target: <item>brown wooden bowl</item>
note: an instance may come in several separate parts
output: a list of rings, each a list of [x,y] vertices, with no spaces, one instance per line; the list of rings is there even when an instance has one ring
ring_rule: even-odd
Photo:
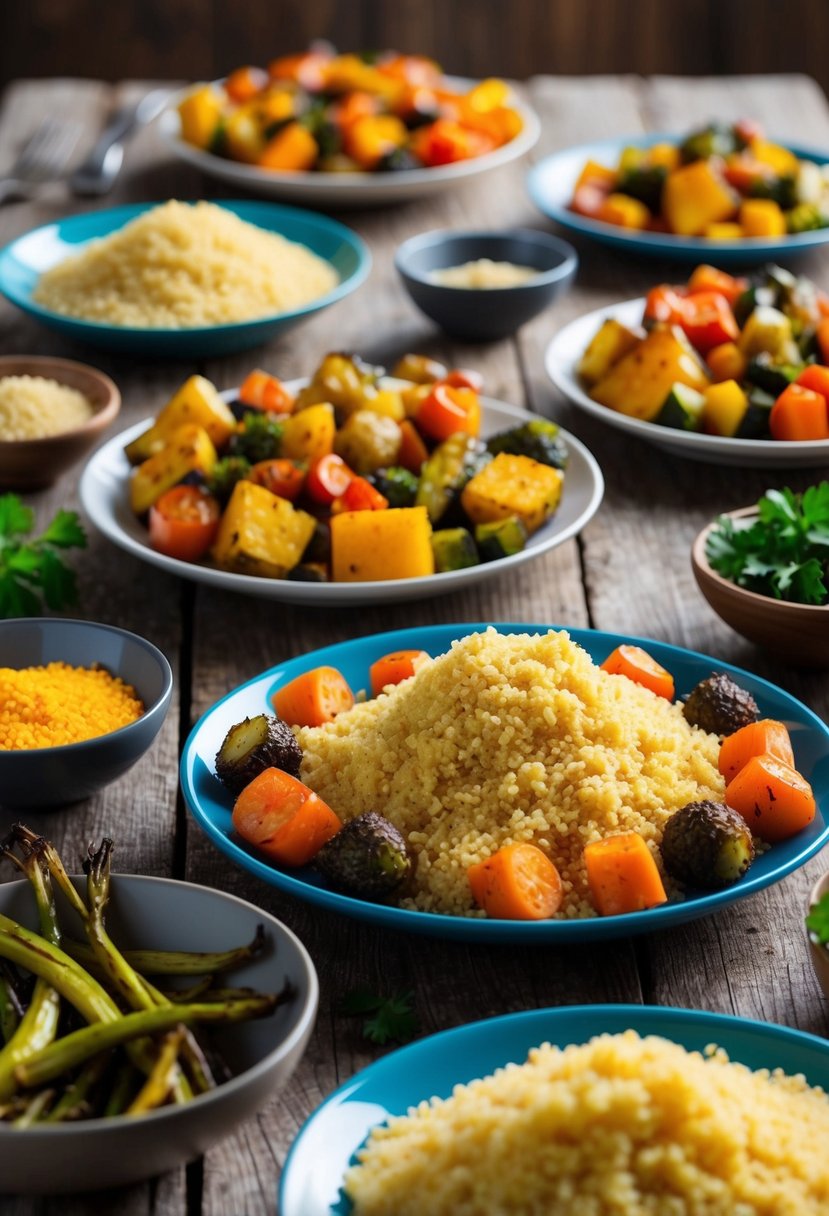
[[[784,661],[796,666],[829,667],[829,605],[806,605],[783,601],[749,591],[724,578],[711,568],[705,555],[706,539],[716,525],[714,521],[701,531],[692,545],[691,557],[694,574],[702,594],[719,617],[738,633]],[[757,507],[748,507],[726,513],[732,520],[757,515]]]
[[[86,454],[117,416],[121,401],[119,390],[111,379],[99,370],[78,362],[45,356],[1,356],[0,361],[0,377],[19,375],[39,376],[52,379],[85,395],[92,404],[94,413],[83,426],[43,438],[0,441],[0,490],[35,490],[51,485],[59,475]]]

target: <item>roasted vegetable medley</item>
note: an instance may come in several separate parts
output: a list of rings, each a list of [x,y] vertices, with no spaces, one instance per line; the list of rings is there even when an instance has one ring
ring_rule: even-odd
[[[329,44],[316,44],[307,52],[273,60],[266,70],[250,66],[238,67],[222,83],[198,85],[178,105],[183,140],[207,152],[274,171],[370,172],[430,168],[478,157],[514,139],[522,131],[523,121],[503,80],[487,79],[465,92],[454,87],[434,61],[423,57],[395,53],[337,54]]]
[[[54,846],[20,823],[0,846],[0,855],[13,862],[29,881],[41,931],[36,934],[7,916],[0,916],[0,1120],[20,1129],[90,1118],[139,1115],[169,1104],[180,1104],[211,1090],[230,1073],[214,1049],[205,1043],[201,1033],[208,1024],[228,1024],[268,1015],[293,994],[287,986],[278,994],[261,994],[249,988],[228,988],[224,977],[266,947],[261,925],[254,941],[214,954],[179,952],[152,948],[122,952],[106,931],[105,918],[110,892],[111,840],[105,839],[98,849],[91,848],[84,864],[87,880],[85,895],[70,879]],[[60,891],[83,928],[83,942],[58,917],[54,895]]]
[[[628,328],[613,318],[606,319],[582,356],[577,370],[592,399],[630,417],[668,427],[730,438],[802,441],[829,439],[829,298],[810,279],[771,264],[751,278],[734,277],[705,264],[695,269],[686,285],[658,285],[647,294],[641,329]]]
[[[725,786],[722,802],[700,801],[674,808],[659,843],[658,856],[642,835],[632,830],[608,835],[584,846],[583,857],[593,908],[601,916],[638,912],[668,902],[669,892],[717,890],[739,881],[752,865],[755,853],[806,828],[815,816],[817,806],[808,782],[797,772],[788,728],[781,722],[762,718],[754,697],[724,673],[715,673],[699,682],[686,697],[681,711],[689,724],[721,738],[718,767]],[[394,824],[371,808],[345,821],[300,779],[296,743],[273,742],[284,737],[288,728],[324,726],[354,706],[356,696],[339,670],[326,666],[306,671],[275,691],[271,700],[277,716],[264,713],[231,726],[216,757],[215,774],[233,797],[232,828],[246,843],[276,865],[290,869],[311,865],[337,890],[360,899],[390,901],[405,896],[417,862],[418,844],[405,838]],[[561,875],[545,850],[527,840],[508,842],[484,860],[468,867],[467,877],[474,902],[488,917],[534,920],[555,917],[563,898]],[[674,677],[640,646],[621,644],[600,664],[613,677],[631,680],[672,702],[675,696]],[[367,674],[372,697],[414,676],[431,659],[425,651],[407,650],[381,656]]]
[[[615,168],[588,159],[578,178],[570,205],[571,210],[586,217],[625,228],[726,241],[748,238],[773,238],[829,227],[829,167],[800,159],[788,149],[767,139],[759,124],[749,119],[729,125],[714,123],[690,134],[679,144],[664,142],[645,147],[624,147]]]
[[[555,424],[539,417],[484,441],[480,440],[482,378],[474,370],[450,369],[422,355],[404,355],[389,378],[354,355],[327,354],[308,383],[295,396],[277,378],[259,370],[251,372],[230,405],[204,377],[191,376],[150,426],[124,449],[130,462],[137,465],[129,486],[133,512],[146,519],[152,548],[183,561],[209,559],[222,570],[258,576],[320,582],[410,578],[457,570],[515,554],[559,507],[568,452]]]

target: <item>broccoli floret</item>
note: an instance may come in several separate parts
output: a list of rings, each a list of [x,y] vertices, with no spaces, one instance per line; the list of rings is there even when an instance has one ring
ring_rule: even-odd
[[[751,186],[750,193],[751,197],[774,200],[784,210],[795,207],[797,203],[797,189],[795,177],[789,175],[775,177],[755,179]]]
[[[818,207],[812,204],[802,203],[790,209],[786,217],[788,232],[793,234],[821,229],[829,225],[829,218],[821,213]]]
[[[251,469],[251,464],[245,457],[232,455],[220,459],[214,467],[208,479],[208,486],[210,493],[224,505],[229,499],[237,482],[247,478]]]
[[[618,190],[622,193],[642,201],[655,215],[660,210],[663,187],[667,176],[667,170],[665,166],[660,165],[634,167],[621,174],[618,183]]]
[[[683,142],[680,147],[681,160],[686,163],[715,156],[727,156],[737,150],[737,141],[733,128],[716,124],[712,124],[706,127],[691,133]]]
[[[377,470],[367,478],[387,500],[391,508],[408,508],[415,504],[419,481],[417,477],[407,469],[397,466],[394,466]]]
[[[252,464],[277,457],[280,450],[283,428],[282,424],[267,413],[247,412],[244,417],[241,430],[232,437],[230,446],[232,455],[244,457]]]

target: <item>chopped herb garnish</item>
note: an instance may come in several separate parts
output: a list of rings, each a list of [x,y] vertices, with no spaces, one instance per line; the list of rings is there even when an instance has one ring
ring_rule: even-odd
[[[414,994],[399,992],[385,998],[366,989],[355,989],[348,993],[340,1004],[339,1012],[346,1016],[360,1016],[364,1018],[362,1029],[363,1037],[376,1044],[383,1045],[389,1042],[405,1043],[412,1039],[417,1031],[417,1018],[413,1005]]]
[[[829,942],[829,892],[821,897],[817,904],[812,905],[805,922],[808,930],[815,935],[820,944],[825,945]]]
[[[60,509],[41,535],[30,538],[35,525],[34,512],[13,493],[0,496],[0,619],[41,614],[44,603],[54,611],[77,603],[77,589],[74,571],[61,559],[58,550],[86,547],[86,535],[75,512]]]

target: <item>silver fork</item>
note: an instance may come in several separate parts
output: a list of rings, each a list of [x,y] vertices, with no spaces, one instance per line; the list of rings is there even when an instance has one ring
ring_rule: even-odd
[[[13,197],[26,198],[33,187],[59,178],[69,161],[81,131],[80,123],[69,120],[46,118],[25,144],[9,172],[0,178],[0,204]]]

